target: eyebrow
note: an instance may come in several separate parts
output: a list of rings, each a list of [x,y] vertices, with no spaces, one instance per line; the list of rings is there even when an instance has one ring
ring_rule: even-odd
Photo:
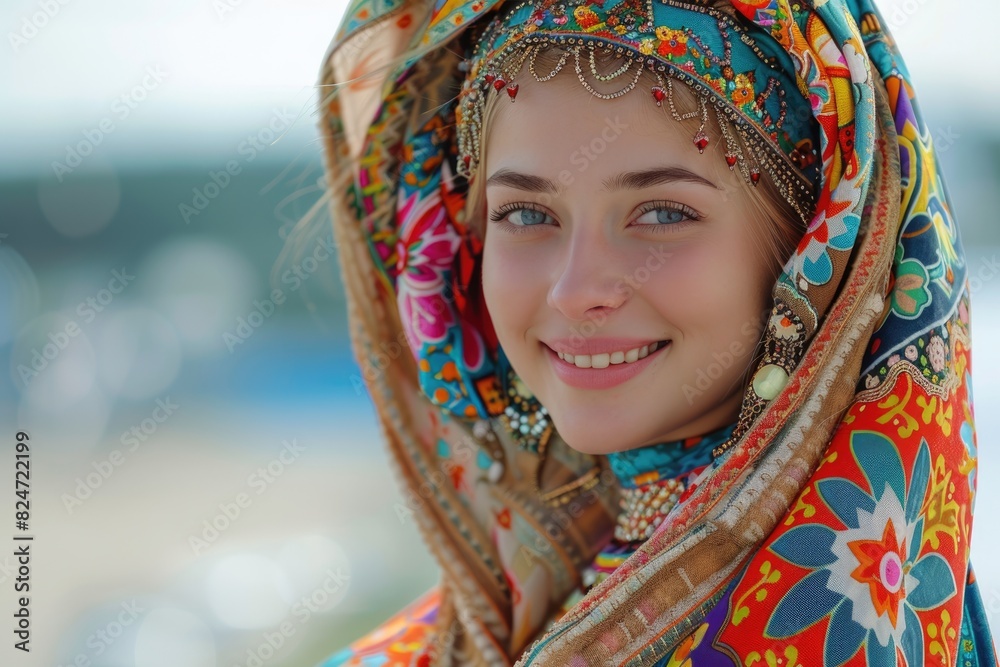
[[[613,192],[628,189],[642,189],[665,183],[680,182],[689,182],[704,185],[716,190],[720,187],[703,177],[683,167],[669,166],[621,173],[602,182],[605,191]],[[487,178],[486,186],[504,186],[530,192],[557,194],[558,189],[554,182],[546,178],[502,168]]]

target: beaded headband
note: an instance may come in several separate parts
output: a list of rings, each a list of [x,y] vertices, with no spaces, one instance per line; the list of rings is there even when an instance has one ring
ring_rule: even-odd
[[[657,107],[665,106],[676,121],[699,117],[702,124],[691,139],[701,154],[713,139],[705,131],[710,106],[717,115],[728,166],[741,172],[747,182],[756,185],[764,171],[806,224],[812,217],[820,173],[817,151],[818,131],[809,102],[796,85],[795,70],[785,50],[765,32],[744,26],[734,16],[701,3],[670,0],[606,0],[597,3],[578,0],[537,0],[533,2],[521,1],[487,25],[472,57],[463,67],[467,73],[456,109],[459,174],[472,180],[480,161],[481,123],[487,95],[505,92],[512,103],[517,97],[519,85],[514,79],[527,60],[529,73],[538,81],[550,81],[572,57],[579,82],[596,97],[614,99],[634,90],[645,67],[658,81],[648,92]],[[554,70],[541,76],[535,71],[535,60],[540,50],[554,45],[563,52]],[[698,108],[680,113],[674,99],[674,79],[691,87],[698,100]],[[614,93],[600,93],[587,81],[581,59],[588,58],[591,76],[606,83],[623,76],[632,80]],[[597,70],[595,57],[601,49],[626,61],[618,70],[602,76]],[[724,119],[731,121],[743,144],[733,137]]]

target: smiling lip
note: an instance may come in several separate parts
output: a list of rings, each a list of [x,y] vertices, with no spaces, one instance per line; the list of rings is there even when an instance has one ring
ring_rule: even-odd
[[[575,365],[560,359],[556,352],[542,342],[542,345],[556,375],[565,383],[575,387],[586,389],[607,389],[623,383],[636,376],[648,367],[663,351],[668,350],[672,347],[672,341],[669,341],[642,359],[629,363],[613,364],[603,369],[585,368],[579,368]]]

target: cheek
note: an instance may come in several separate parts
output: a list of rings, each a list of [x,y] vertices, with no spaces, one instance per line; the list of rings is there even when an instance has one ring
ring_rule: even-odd
[[[544,297],[544,281],[536,262],[525,261],[525,253],[517,252],[516,248],[505,244],[487,240],[483,247],[482,277],[484,298],[498,336],[502,339],[507,338],[512,329],[526,329],[527,313],[532,311],[531,303],[540,293]]]
[[[503,297],[503,284],[500,278],[498,259],[489,241],[484,244],[482,258],[482,285],[484,298],[491,317],[495,325],[499,325],[502,313]]]
[[[763,266],[753,246],[754,241],[743,234],[735,235],[717,235],[675,250],[663,268],[654,274],[652,299],[662,314],[683,333],[713,347],[744,339],[741,329],[757,329],[767,304],[773,280],[763,272]]]

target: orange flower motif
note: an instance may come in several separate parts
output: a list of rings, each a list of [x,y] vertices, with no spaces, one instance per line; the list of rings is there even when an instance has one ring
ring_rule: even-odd
[[[661,42],[656,51],[661,55],[667,57],[678,57],[683,55],[687,52],[686,39],[683,43],[675,39]]]
[[[744,87],[737,87],[732,94],[732,99],[735,104],[740,105],[744,104],[751,100],[753,96],[753,92],[750,88]]]
[[[688,38],[686,34],[682,31],[661,27],[656,30],[656,35],[661,41],[657,50],[660,55],[671,57],[678,57],[686,54]]]
[[[896,627],[901,608],[901,602],[906,594],[904,583],[906,548],[905,538],[901,543],[897,543],[895,529],[890,518],[884,528],[881,540],[859,540],[848,542],[848,546],[860,564],[855,569],[850,575],[857,581],[868,585],[874,610],[881,616],[887,613],[892,626]]]
[[[586,29],[592,27],[601,21],[595,12],[587,7],[580,5],[574,11],[574,17],[582,28]]]

